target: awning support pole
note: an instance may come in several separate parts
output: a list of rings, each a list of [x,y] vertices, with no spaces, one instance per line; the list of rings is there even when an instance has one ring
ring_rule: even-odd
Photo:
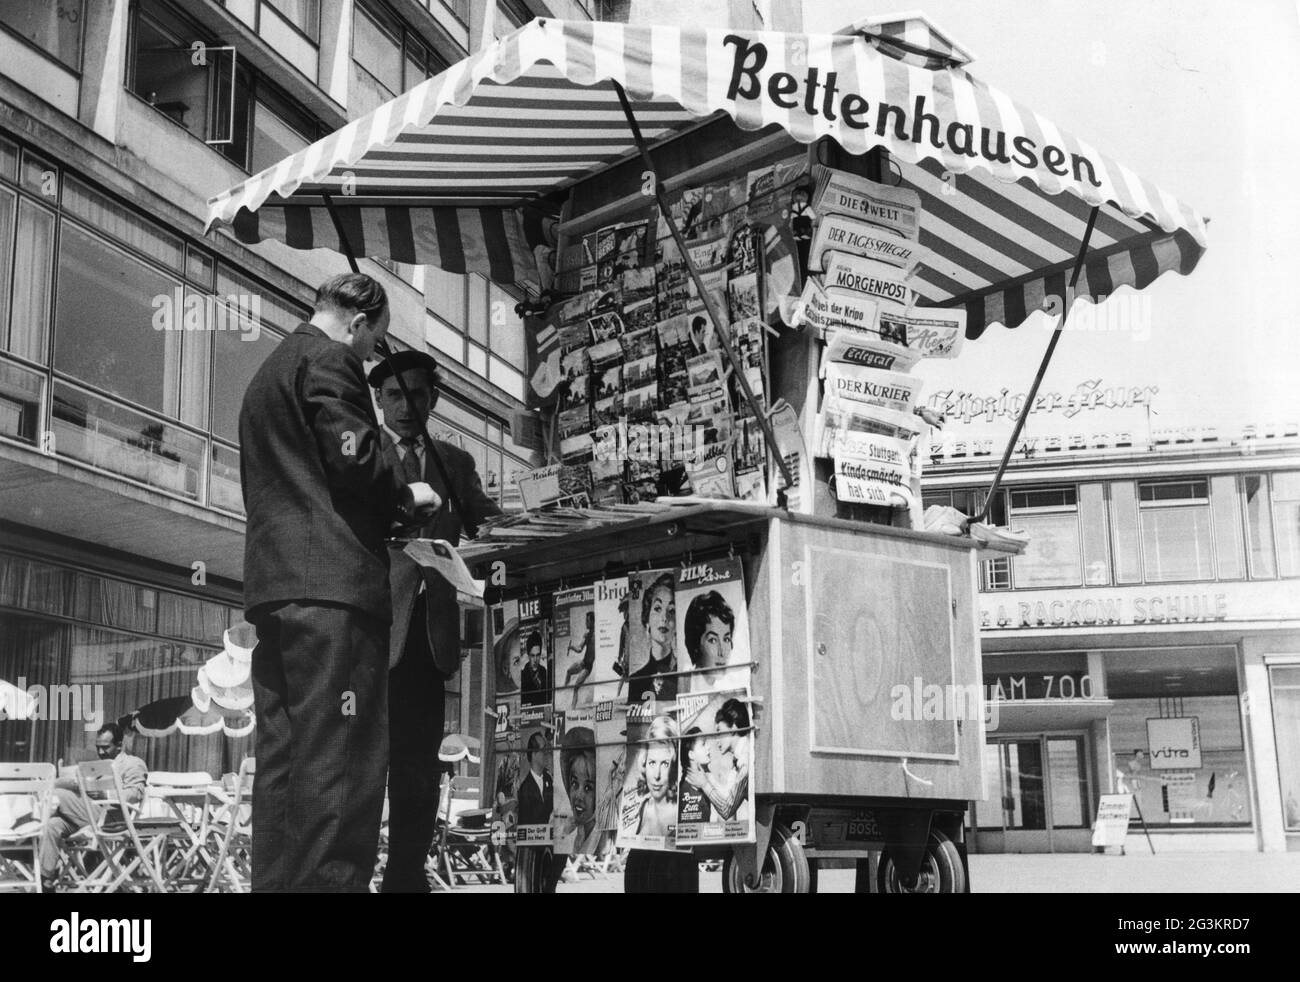
[[[623,87],[617,81],[611,80],[630,127],[634,141],[647,171],[652,175],[658,208],[669,228],[712,323],[715,335],[727,358],[742,394],[762,429],[764,436],[788,487],[793,487],[796,482],[789,464],[780,452],[769,418],[759,405],[712,300],[691,257],[682,233],[672,218],[661,181]],[[760,311],[760,316],[766,317],[765,309]],[[759,300],[765,305],[765,297]]]
[[[353,253],[340,217],[337,212],[330,194],[323,194],[322,198],[338,235],[343,253],[348,262],[352,272],[358,273],[359,269],[357,261]]]
[[[420,419],[426,450],[436,469],[444,486],[447,502],[460,518],[461,523],[467,536],[473,538],[477,533],[477,526],[466,511],[456,491],[444,462],[435,445],[429,430],[427,416],[421,417],[413,398],[400,372],[396,371],[391,361],[392,351],[384,341],[380,340],[376,346],[376,351],[389,366],[389,370],[396,381],[413,418]],[[360,273],[356,258],[353,253],[340,218],[333,203],[331,194],[324,194],[323,200],[339,236],[341,246],[352,272]]]
[[[1090,240],[1099,211],[1099,206],[1092,206],[1069,283],[1069,291],[1065,299],[1060,323],[1055,328],[1005,450],[987,495],[985,504],[977,516],[971,519],[972,524],[986,521],[992,509],[998,489],[1028,415],[1035,401],[1036,395],[1064,329],[1071,305],[1073,291],[1081,274]]]

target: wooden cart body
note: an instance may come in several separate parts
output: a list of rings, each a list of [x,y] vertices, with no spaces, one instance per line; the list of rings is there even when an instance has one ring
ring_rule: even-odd
[[[751,648],[751,688],[756,736],[751,774],[755,789],[757,843],[734,848],[746,871],[758,870],[774,822],[796,829],[809,856],[862,857],[886,847],[897,853],[902,869],[919,863],[932,829],[960,843],[966,802],[986,796],[982,766],[984,737],[975,548],[971,540],[722,502],[680,507],[614,527],[499,551],[467,561],[476,576],[507,581],[489,600],[591,581],[630,570],[734,554],[743,558]],[[493,672],[479,672],[485,718],[493,716]],[[488,729],[483,774],[493,773]]]

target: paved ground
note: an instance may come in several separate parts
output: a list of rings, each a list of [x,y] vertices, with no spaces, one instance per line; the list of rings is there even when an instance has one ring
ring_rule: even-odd
[[[977,855],[969,857],[973,893],[1242,893],[1277,892],[1300,893],[1300,853],[1268,854],[1235,852],[1121,856],[1082,854],[1026,855]],[[623,891],[621,874],[602,878],[581,877],[577,883],[561,883],[559,893],[617,893]],[[854,876],[853,870],[825,870],[820,873],[820,892],[853,892]],[[721,893],[720,876],[716,873],[701,873],[701,893]],[[510,887],[473,888],[482,892],[509,892]]]

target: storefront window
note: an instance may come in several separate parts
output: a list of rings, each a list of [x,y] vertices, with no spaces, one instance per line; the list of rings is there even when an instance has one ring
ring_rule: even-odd
[[[1011,527],[1029,534],[1029,542],[1023,554],[1015,558],[1012,564],[1013,581],[1016,588],[1063,586],[1077,586],[1081,584],[1081,550],[1076,489],[1071,487],[1011,492]]]
[[[1110,718],[1114,766],[1128,790],[1135,793],[1148,826],[1248,826],[1252,820],[1244,750],[1241,745],[1237,698],[1226,696],[1183,700],[1183,715],[1197,718],[1201,740],[1201,768],[1169,770],[1153,767],[1146,720],[1158,717],[1160,706],[1157,700],[1118,700]]]
[[[196,682],[198,668],[220,648],[221,635],[234,611],[228,606],[169,591],[0,554],[0,679],[44,688],[57,719],[9,720],[0,726],[0,760],[66,762],[94,758],[91,748],[98,724],[123,718],[156,699],[187,695]],[[233,771],[244,754],[252,752],[251,736],[237,740],[220,735],[189,737],[176,733],[155,740],[136,735],[131,752],[143,757],[150,770],[205,770],[214,775]],[[70,619],[56,621],[42,615],[51,613]]]
[[[1253,578],[1272,578],[1277,574],[1274,558],[1271,515],[1267,475],[1248,474],[1241,477],[1245,501],[1250,573]]]
[[[1169,582],[1213,579],[1211,520],[1207,482],[1203,480],[1139,483],[1139,519],[1145,578],[1147,582]]]
[[[1273,719],[1285,826],[1287,830],[1300,832],[1300,667],[1284,667],[1276,666],[1270,669],[1273,709]]]
[[[1274,529],[1276,534],[1279,575],[1289,577],[1300,576],[1300,472],[1283,472],[1272,475]]]
[[[56,3],[49,0],[6,0],[0,7],[0,23],[49,54],[74,71],[80,71],[81,65],[84,0],[60,0]]]

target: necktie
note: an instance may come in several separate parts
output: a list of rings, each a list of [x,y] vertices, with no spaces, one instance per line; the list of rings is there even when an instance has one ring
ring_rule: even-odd
[[[405,450],[402,460],[403,475],[408,484],[419,482],[423,480],[423,476],[419,456],[417,452],[418,442],[415,438],[402,439],[401,443]]]

